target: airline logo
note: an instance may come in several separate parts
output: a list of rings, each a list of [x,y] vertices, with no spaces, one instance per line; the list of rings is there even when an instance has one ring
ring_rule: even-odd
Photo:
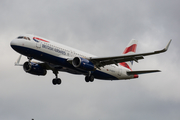
[[[50,42],[48,41],[37,37],[33,37],[33,40],[36,42],[42,41],[45,42]]]
[[[136,41],[134,41],[130,43],[129,44],[128,48],[127,46],[123,53],[124,54],[126,54],[130,52],[134,52],[135,53],[136,52],[136,48],[137,46]],[[133,61],[128,62],[130,63],[126,62],[119,63],[120,65],[127,68],[132,71],[132,70],[130,66],[133,65]]]

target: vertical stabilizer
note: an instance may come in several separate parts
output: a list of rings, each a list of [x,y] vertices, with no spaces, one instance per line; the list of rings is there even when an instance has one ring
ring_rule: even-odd
[[[136,51],[136,49],[138,41],[133,39],[134,40],[131,40],[125,49],[123,53],[124,54],[134,54]],[[120,65],[125,67],[131,70],[132,70],[133,61],[128,61],[130,62],[125,62],[119,63]]]

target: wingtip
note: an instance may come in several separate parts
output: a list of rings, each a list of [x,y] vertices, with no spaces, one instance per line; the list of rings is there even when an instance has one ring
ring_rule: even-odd
[[[169,47],[172,40],[171,38],[170,40],[165,48],[166,52],[167,51]]]

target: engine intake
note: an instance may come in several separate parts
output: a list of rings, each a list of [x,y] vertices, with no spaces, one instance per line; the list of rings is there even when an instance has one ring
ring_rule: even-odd
[[[47,74],[47,70],[45,69],[40,65],[36,63],[30,62],[32,63],[26,62],[23,64],[23,68],[25,72],[35,75],[40,75],[45,76]]]
[[[84,58],[79,57],[75,57],[72,62],[72,65],[76,68],[87,71],[92,71],[96,70],[96,69],[93,63],[88,60]]]

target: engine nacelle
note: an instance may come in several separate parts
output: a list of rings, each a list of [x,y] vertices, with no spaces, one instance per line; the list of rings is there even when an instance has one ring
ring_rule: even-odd
[[[41,67],[39,64],[31,62],[29,65],[29,62],[25,62],[23,65],[23,68],[25,72],[35,75],[40,75],[45,76],[47,72],[47,70]]]
[[[73,66],[76,68],[87,71],[92,71],[96,70],[96,69],[93,63],[88,60],[84,58],[79,57],[75,57],[72,62]]]

